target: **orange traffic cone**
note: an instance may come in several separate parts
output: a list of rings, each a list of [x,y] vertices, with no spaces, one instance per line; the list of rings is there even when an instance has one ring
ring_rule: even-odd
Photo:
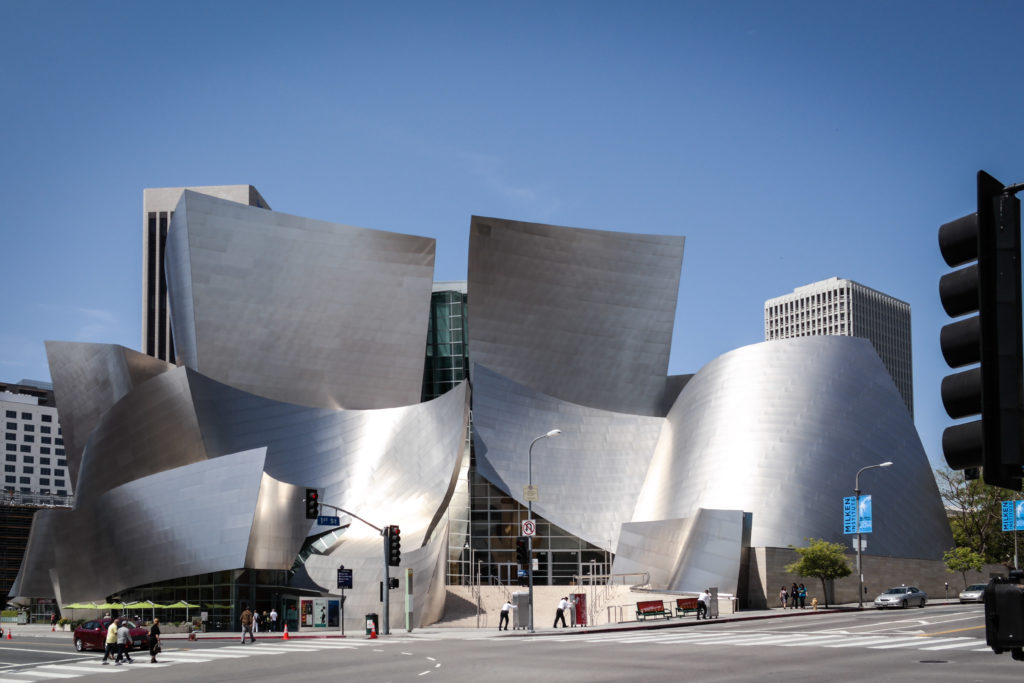
[[[12,634],[11,630],[8,630],[7,635],[7,639],[10,640],[12,639]]]
[[[371,622],[371,632],[369,638],[372,639],[377,639],[376,625],[375,622]]]
[[[290,638],[289,636],[287,623],[285,623],[284,626],[283,636],[282,639],[285,640],[289,640]]]

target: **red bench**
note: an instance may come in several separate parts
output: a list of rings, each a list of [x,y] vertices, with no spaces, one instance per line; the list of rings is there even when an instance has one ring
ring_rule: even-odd
[[[696,612],[698,608],[698,598],[680,598],[676,600],[676,607],[675,611],[677,616],[685,616],[690,611]]]
[[[637,601],[636,618],[640,621],[644,621],[648,618],[653,617],[663,617],[667,619],[671,619],[671,614],[665,607],[663,601],[658,600],[654,601]]]

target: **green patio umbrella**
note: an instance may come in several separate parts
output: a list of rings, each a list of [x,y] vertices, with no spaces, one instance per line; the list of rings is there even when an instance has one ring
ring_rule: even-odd
[[[71,620],[74,621],[74,609],[100,609],[99,605],[93,602],[81,603],[77,602],[66,605],[64,605],[62,609],[70,609],[72,613],[71,614]]]
[[[155,609],[160,608],[162,609],[168,606],[148,601],[137,601],[125,604],[126,609],[139,609],[150,608],[152,612],[152,619],[155,619]]]
[[[184,601],[178,601],[178,602],[164,606],[167,608],[172,609],[180,609],[182,608],[186,609],[186,621],[190,620],[189,619],[189,614],[188,610],[191,608],[197,608],[201,605],[189,603]]]

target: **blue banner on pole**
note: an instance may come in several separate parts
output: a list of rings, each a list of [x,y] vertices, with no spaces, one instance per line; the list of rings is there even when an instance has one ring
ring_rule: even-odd
[[[860,533],[868,533],[872,532],[872,498],[870,494],[868,495],[861,495],[859,503],[860,529]]]
[[[1001,506],[1002,530],[1007,531],[1024,530],[1024,501],[1002,501]]]
[[[843,497],[844,527],[844,534],[858,534],[858,515],[859,517],[859,533],[872,533],[872,508],[871,495],[861,495],[859,501],[855,496]]]
[[[856,498],[852,496],[843,498],[844,534],[853,534],[857,533],[857,517],[856,519],[857,509]]]

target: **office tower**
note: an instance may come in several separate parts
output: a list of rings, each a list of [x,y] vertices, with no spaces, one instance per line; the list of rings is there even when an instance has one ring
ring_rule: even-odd
[[[4,454],[4,499],[9,502],[56,505],[69,505],[73,482],[68,472],[66,455],[52,389],[46,383],[23,381],[17,384],[0,382],[0,410],[3,416]]]
[[[807,336],[832,335],[861,337],[870,340],[897,387],[912,418],[913,416],[913,389],[910,306],[905,302],[851,280],[834,277],[797,288],[789,294],[767,300],[764,305],[765,341]]]
[[[164,256],[167,233],[173,213],[182,193],[186,189],[224,199],[265,209],[271,209],[258,191],[251,185],[232,185],[228,186],[212,186],[144,189],[143,204],[143,222],[142,341],[142,351],[148,355],[174,363],[176,358],[167,302],[167,289],[164,268]]]

